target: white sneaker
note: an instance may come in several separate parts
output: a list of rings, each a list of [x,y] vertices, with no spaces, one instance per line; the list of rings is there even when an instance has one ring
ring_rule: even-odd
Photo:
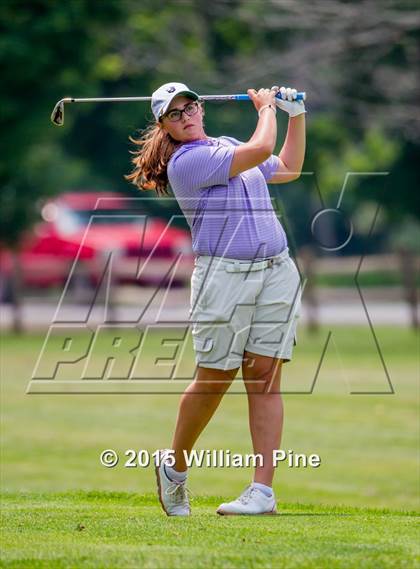
[[[234,501],[227,503],[222,503],[217,510],[217,513],[221,515],[260,515],[277,514],[275,497],[273,492],[272,496],[268,497],[259,489],[250,485],[249,485],[241,495]]]
[[[171,480],[167,475],[164,468],[165,460],[165,456],[169,449],[160,451],[160,465],[155,467],[157,482],[159,499],[163,509],[168,516],[189,516],[191,512],[190,509],[188,495],[188,490],[186,487],[186,481],[182,482]]]

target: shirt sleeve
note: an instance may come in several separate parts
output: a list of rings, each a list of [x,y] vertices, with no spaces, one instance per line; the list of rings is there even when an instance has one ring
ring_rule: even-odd
[[[168,171],[168,175],[171,185],[182,186],[197,190],[199,189],[217,185],[228,185],[229,179],[229,173],[235,149],[235,146],[226,146],[200,145],[187,150],[174,159],[170,164]]]
[[[258,167],[264,176],[265,180],[268,181],[276,174],[280,167],[280,161],[279,157],[275,155],[271,155],[267,160],[258,165]]]

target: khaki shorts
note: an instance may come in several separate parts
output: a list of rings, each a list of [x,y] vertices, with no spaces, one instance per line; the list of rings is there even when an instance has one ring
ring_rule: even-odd
[[[205,367],[226,370],[237,368],[241,366],[245,350],[257,354],[290,361],[296,340],[296,325],[300,313],[301,293],[300,275],[286,248],[280,255],[261,261],[244,261],[219,257],[199,256],[195,259],[195,265],[191,280],[191,298],[190,319],[196,364]]]

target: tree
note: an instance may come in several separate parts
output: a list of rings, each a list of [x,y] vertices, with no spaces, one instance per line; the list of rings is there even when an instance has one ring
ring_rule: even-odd
[[[80,161],[72,161],[70,157],[64,154],[60,144],[60,132],[53,129],[48,120],[52,105],[66,91],[78,87],[82,93],[92,92],[100,79],[95,75],[96,61],[107,48],[107,33],[122,16],[120,2],[109,1],[104,4],[91,0],[63,3],[53,3],[47,0],[4,0],[0,5],[1,38],[0,43],[0,62],[2,69],[2,115],[0,124],[2,131],[0,179],[1,186],[0,201],[0,242],[17,252],[23,233],[28,230],[36,218],[37,198],[61,191],[63,181],[67,182],[79,175],[83,165]],[[16,263],[15,283],[12,288],[16,293],[19,289],[19,269]]]

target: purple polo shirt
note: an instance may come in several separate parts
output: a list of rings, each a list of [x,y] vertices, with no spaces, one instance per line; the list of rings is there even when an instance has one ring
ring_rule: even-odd
[[[170,185],[191,229],[193,250],[196,255],[205,255],[239,259],[261,259],[281,253],[287,246],[286,235],[273,209],[266,181],[270,179],[279,168],[279,158],[273,155],[258,166],[245,171],[229,179],[229,172],[236,145],[243,144],[230,136],[193,141],[184,144],[174,152],[168,164],[168,177]]]

